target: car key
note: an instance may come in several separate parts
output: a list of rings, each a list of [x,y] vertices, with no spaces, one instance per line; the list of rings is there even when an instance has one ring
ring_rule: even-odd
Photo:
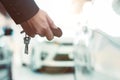
[[[25,53],[28,54],[29,45],[30,41],[31,38],[29,36],[25,35],[24,39],[25,49]]]

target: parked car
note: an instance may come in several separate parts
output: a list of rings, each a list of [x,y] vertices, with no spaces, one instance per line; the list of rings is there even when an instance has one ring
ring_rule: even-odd
[[[12,64],[12,51],[2,46],[0,46],[0,72],[1,76],[0,74],[0,80],[12,80],[12,66],[11,68]]]
[[[72,55],[73,47],[73,38],[65,38],[63,39],[55,39],[52,41],[47,41],[45,40],[41,42],[39,42],[35,45],[31,47],[31,50],[29,54],[29,59],[30,59],[28,63],[30,64],[24,64],[30,67],[33,71],[46,72],[73,72],[74,69],[72,68],[74,67],[73,60],[73,53]]]
[[[8,27],[4,27],[4,29],[0,31],[3,31],[3,34],[0,34],[0,80],[12,80],[12,57],[13,53],[12,48],[11,50],[9,43],[8,45],[10,38],[10,37],[12,34],[13,30],[12,29]]]

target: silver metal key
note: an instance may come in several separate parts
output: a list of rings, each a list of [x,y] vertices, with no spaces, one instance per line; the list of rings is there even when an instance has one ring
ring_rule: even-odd
[[[29,48],[28,47],[30,46],[28,46],[30,42],[30,38],[31,39],[29,36],[25,35],[24,39],[25,49],[25,53],[28,54],[28,50]]]

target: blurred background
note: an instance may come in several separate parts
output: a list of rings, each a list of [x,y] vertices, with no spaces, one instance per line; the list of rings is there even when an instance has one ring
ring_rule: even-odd
[[[6,12],[3,6],[0,4],[0,40],[0,80],[56,80],[97,80],[120,80],[120,33],[119,29],[120,23],[120,0],[35,0],[35,1],[40,8],[41,9],[45,10],[48,14],[53,20],[56,25],[61,28],[63,32],[63,36],[59,38],[55,38],[51,41],[49,41],[45,38],[36,35],[34,39],[33,37],[29,45],[29,54],[25,54],[24,51],[25,46],[24,43],[23,39],[25,35],[26,34],[21,34],[22,29],[20,25],[16,25]]]

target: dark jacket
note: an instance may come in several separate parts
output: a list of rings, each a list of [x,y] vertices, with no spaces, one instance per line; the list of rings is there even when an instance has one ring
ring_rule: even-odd
[[[37,13],[39,9],[35,2],[33,1],[35,0],[0,0],[0,1],[6,9],[9,14],[13,20],[14,20],[16,24],[19,24],[25,21],[26,21],[32,17]]]
[[[0,1],[0,13],[5,16],[8,17],[7,11],[6,10],[2,4],[1,3]]]

